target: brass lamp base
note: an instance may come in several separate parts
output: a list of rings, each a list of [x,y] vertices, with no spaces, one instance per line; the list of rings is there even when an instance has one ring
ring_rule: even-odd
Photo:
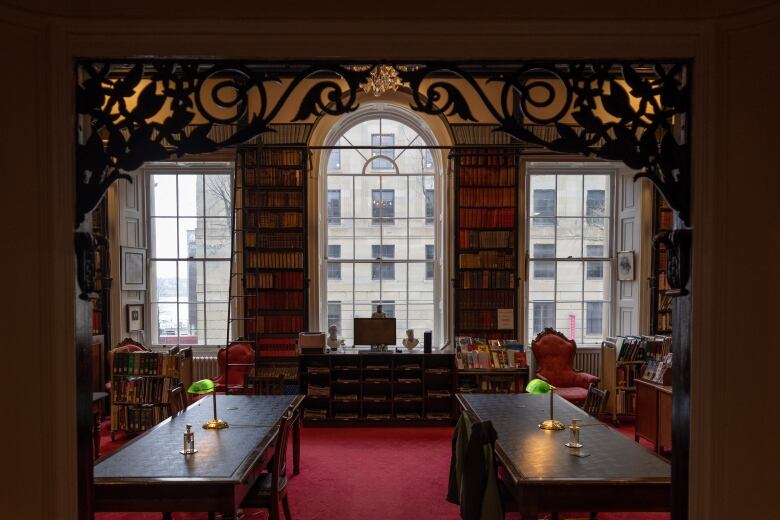
[[[221,429],[228,428],[229,424],[223,420],[217,419],[210,420],[202,426],[205,429]]]
[[[538,425],[539,428],[545,430],[564,430],[565,426],[561,422],[556,420],[549,419],[544,421]]]

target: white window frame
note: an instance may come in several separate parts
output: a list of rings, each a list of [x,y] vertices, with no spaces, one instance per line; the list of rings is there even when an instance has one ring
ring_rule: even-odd
[[[225,257],[211,257],[185,258],[181,257],[177,243],[177,258],[157,257],[152,256],[155,236],[154,218],[161,218],[153,215],[154,187],[151,179],[153,175],[169,175],[177,177],[176,191],[177,203],[177,216],[161,216],[165,218],[177,219],[177,237],[180,218],[193,218],[179,216],[178,203],[179,192],[178,187],[178,175],[230,175],[231,183],[235,183],[235,167],[233,162],[163,162],[159,163],[148,163],[143,169],[147,187],[145,196],[147,197],[145,220],[149,238],[148,247],[147,291],[145,291],[144,300],[148,310],[144,313],[148,319],[144,325],[144,333],[148,340],[148,345],[154,349],[160,349],[174,344],[170,343],[161,344],[155,341],[157,337],[153,332],[154,328],[153,321],[157,319],[152,313],[153,303],[171,303],[180,304],[178,295],[179,287],[177,270],[177,302],[152,302],[153,287],[155,283],[153,263],[159,261],[172,261],[177,262],[195,260],[204,262],[204,284],[206,279],[205,262],[228,262],[232,271],[231,256]],[[203,354],[215,353],[224,346],[227,336],[218,343],[190,344],[178,343],[178,333],[177,344],[194,348]],[[229,300],[224,301],[204,300],[204,322],[203,329],[204,337],[208,337],[207,312],[206,307],[207,303],[221,303],[232,304]],[[233,233],[232,221],[235,211],[235,200],[232,200],[234,190],[231,190],[231,207],[227,218],[231,219],[230,233]],[[214,218],[203,215],[202,218]],[[229,278],[228,285],[233,282]]]

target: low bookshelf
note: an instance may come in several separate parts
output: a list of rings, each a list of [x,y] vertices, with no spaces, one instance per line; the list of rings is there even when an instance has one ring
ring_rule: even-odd
[[[300,392],[306,396],[303,405],[303,421],[308,425],[404,425],[415,424],[422,425],[451,424],[454,418],[454,355],[441,353],[434,354],[357,351],[353,353],[307,354],[299,356]]]
[[[110,352],[111,388],[111,431],[112,439],[117,431],[132,433],[145,431],[168,417],[168,391],[180,383],[187,387],[192,381],[192,352],[190,348],[181,349],[175,347],[169,351],[161,352],[138,351],[134,352]]]

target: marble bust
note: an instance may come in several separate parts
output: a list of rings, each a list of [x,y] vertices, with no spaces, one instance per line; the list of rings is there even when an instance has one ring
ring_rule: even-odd
[[[418,345],[419,341],[418,339],[414,337],[414,329],[407,329],[406,332],[407,337],[402,341],[403,345],[410,351],[411,351]]]

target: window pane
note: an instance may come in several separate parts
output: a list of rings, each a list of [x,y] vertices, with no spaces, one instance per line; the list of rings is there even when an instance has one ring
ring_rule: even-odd
[[[150,298],[152,302],[173,302],[177,301],[177,261],[151,261],[149,265],[151,285]]]
[[[171,175],[159,174],[150,176],[150,180],[152,189],[151,212],[151,216],[176,216],[177,212],[177,202],[176,175]]]
[[[205,249],[207,258],[230,258],[231,254],[231,238],[232,226],[230,218],[210,218],[205,219],[206,233],[206,238]]]
[[[200,218],[178,218],[179,227],[178,232],[179,254],[179,258],[200,258],[204,257],[205,236],[204,219]]]
[[[151,258],[178,258],[177,242],[177,220],[174,218],[152,218],[152,245]]]
[[[192,217],[204,215],[203,188],[203,175],[178,175],[178,198],[178,217]]]
[[[178,340],[177,328],[178,318],[177,303],[153,303],[151,306],[151,316],[153,331],[153,341],[158,344],[177,344]]]
[[[229,298],[230,261],[209,261],[205,263],[205,300],[208,302],[227,302]]]
[[[603,262],[599,261],[589,261],[587,264],[587,270],[586,274],[588,279],[599,279],[603,277]],[[599,258],[603,257],[604,247],[600,245],[586,245],[586,257],[593,258]]]
[[[554,318],[554,302],[532,302],[533,324],[533,335],[537,334],[545,328],[549,327],[553,328],[555,327]]]
[[[328,224],[337,225],[341,223],[341,190],[328,190],[328,199],[327,203],[328,215]]]
[[[543,261],[533,260],[531,263],[535,279],[554,279],[555,275],[555,261]],[[556,247],[552,244],[534,244],[532,254],[532,258],[554,258],[555,256],[554,251]]]
[[[603,302],[586,302],[586,335],[596,335],[600,337],[604,336],[603,323],[603,309],[604,305]]]
[[[556,254],[558,258],[579,258],[583,256],[582,239],[582,218],[557,218]]]
[[[205,176],[205,216],[212,216],[229,217],[232,213],[232,205],[233,191],[230,175],[209,174]]]
[[[202,302],[205,296],[204,291],[205,290],[204,269],[204,261],[181,261],[177,263],[178,297],[178,302]]]
[[[227,341],[227,327],[228,305],[227,301],[222,303],[207,303],[205,306],[205,320],[206,332],[205,343],[211,345],[220,345]]]
[[[557,175],[557,203],[555,212],[557,216],[571,216],[580,217],[583,215],[582,204],[582,198],[583,177],[579,175]]]
[[[555,221],[554,218],[545,218],[555,216],[555,190],[549,189],[535,189],[533,192],[533,202],[531,210],[531,214],[534,218],[534,222],[536,226],[553,226]]]
[[[327,306],[327,318],[328,328],[332,325],[336,325],[337,329],[337,333],[341,333],[342,328],[341,321],[341,302],[337,301],[328,301]]]
[[[383,223],[386,224],[393,224],[395,213],[395,190],[372,190],[371,199],[372,223],[377,224]]]
[[[328,165],[327,167],[328,171],[341,170],[341,149],[334,149],[330,150],[328,160]],[[338,146],[340,145],[340,141],[335,144]]]
[[[424,193],[425,193],[425,218],[426,216],[425,224],[433,224],[434,220],[434,190],[430,189],[426,189]]]
[[[434,261],[426,262],[426,272],[425,276],[426,280],[430,280],[434,278],[434,263]],[[426,254],[426,260],[434,260],[434,244],[429,244],[425,246]]]
[[[393,146],[395,143],[395,134],[372,134],[371,141],[372,146]],[[389,160],[382,158],[372,161],[371,165],[373,169],[392,169],[393,167],[392,163]],[[373,156],[381,155],[395,159],[395,150],[389,149],[372,148],[371,155]]]

